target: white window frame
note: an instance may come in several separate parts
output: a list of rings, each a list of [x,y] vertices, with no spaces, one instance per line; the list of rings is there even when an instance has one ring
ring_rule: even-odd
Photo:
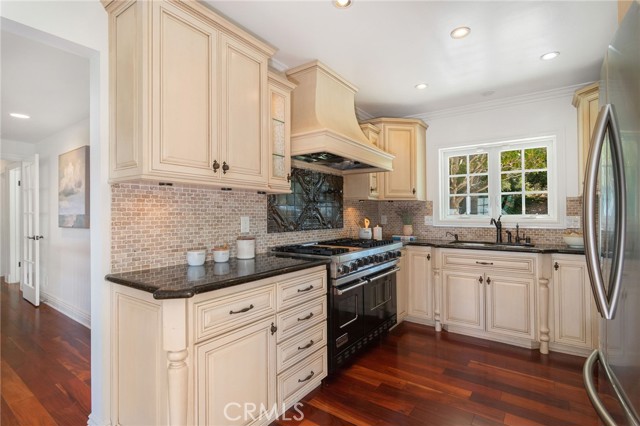
[[[440,148],[439,153],[439,172],[438,195],[434,209],[434,226],[474,227],[482,226],[491,227],[489,219],[500,217],[500,187],[500,152],[509,150],[547,147],[548,215],[504,215],[501,220],[503,225],[510,226],[520,225],[529,228],[565,228],[566,203],[564,187],[560,187],[558,180],[558,156],[556,136],[552,135],[543,136],[448,148]],[[489,168],[489,215],[461,215],[449,214],[449,198],[448,161],[450,157],[482,153],[486,152],[489,156],[488,160]]]

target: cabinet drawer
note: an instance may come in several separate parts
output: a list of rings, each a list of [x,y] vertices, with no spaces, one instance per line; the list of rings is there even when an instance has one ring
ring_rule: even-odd
[[[298,307],[286,311],[277,315],[277,339],[278,343],[283,341],[288,338],[298,334],[321,322],[325,323],[327,317],[326,304],[326,297],[321,297],[306,303]]]
[[[280,373],[301,360],[305,358],[320,348],[326,346],[327,340],[327,327],[325,321],[277,346],[277,371]]]
[[[278,311],[293,306],[298,305],[307,301],[326,294],[327,290],[327,277],[326,270],[294,278],[278,283],[277,293]]]
[[[459,251],[449,252],[444,250],[442,256],[442,268],[453,267],[467,267],[476,269],[481,268],[489,268],[493,271],[508,271],[518,273],[533,274],[535,270],[535,257],[526,257],[506,255],[494,253],[491,255],[478,254],[478,251],[468,250],[464,250],[463,252]]]
[[[278,407],[286,406],[288,407],[299,400],[315,387],[319,385],[321,381],[327,374],[327,353],[326,347],[321,349],[300,363],[286,371],[285,373],[278,375],[277,385],[278,403]]]
[[[276,314],[275,285],[269,285],[264,287],[241,292],[220,298],[216,298],[194,304],[194,320],[196,336],[196,341],[222,333],[249,323],[267,315]]]

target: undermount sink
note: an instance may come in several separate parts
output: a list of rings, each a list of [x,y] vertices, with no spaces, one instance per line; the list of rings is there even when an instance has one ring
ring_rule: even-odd
[[[465,241],[455,240],[450,242],[450,244],[454,244],[458,246],[465,247],[486,247],[507,248],[511,248],[524,249],[534,247],[534,244],[523,244],[505,243],[501,243],[478,241]]]

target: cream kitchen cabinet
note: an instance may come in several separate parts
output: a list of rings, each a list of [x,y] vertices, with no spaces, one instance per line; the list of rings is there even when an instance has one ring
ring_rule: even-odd
[[[377,118],[364,123],[373,125],[380,129],[379,142],[378,146],[385,151],[395,155],[392,172],[377,173],[377,180],[379,199],[392,200],[417,200],[424,201],[426,197],[426,131],[427,127],[421,120],[415,119],[385,118]]]
[[[295,84],[286,79],[286,77],[271,70],[268,75],[269,89],[270,112],[269,117],[269,161],[270,165],[269,174],[269,182],[270,192],[291,193],[290,179],[291,161],[291,145],[290,141],[291,127],[291,91],[295,88]]]
[[[380,196],[378,181],[379,173],[363,173],[359,174],[350,174],[344,176],[344,199],[371,200],[378,200]],[[379,147],[379,139],[380,129],[369,123],[364,123],[359,126],[365,135],[372,144]]]
[[[597,345],[598,332],[596,319],[597,314],[593,299],[584,256],[559,254],[554,254],[551,259],[553,269],[551,286],[552,308],[552,335],[550,346],[553,350],[584,355],[589,354]]]
[[[409,281],[408,290],[407,320],[425,324],[433,324],[434,320],[434,307],[433,286],[431,277],[432,271],[432,267],[431,263],[432,257],[432,250],[430,247],[410,246],[407,249],[407,257],[406,261]]]
[[[577,108],[578,122],[578,135],[579,187],[581,192],[584,182],[584,171],[586,164],[589,151],[591,137],[595,124],[599,110],[599,83],[593,83],[576,91],[573,98],[573,106]]]
[[[267,424],[317,386],[327,374],[327,356],[326,299],[327,285],[326,266],[312,268],[195,295],[191,298],[155,300],[151,293],[120,285],[112,285],[112,310],[111,314],[113,341],[111,358],[112,384],[112,424],[127,425],[154,424],[216,424]]]
[[[405,248],[401,250],[401,256],[398,265],[400,269],[396,275],[396,287],[397,309],[397,322],[399,323],[403,321],[408,314],[408,296],[409,276],[407,254],[407,249]]]
[[[536,311],[536,255],[462,250],[440,249],[439,254],[438,267],[442,269],[442,322],[451,331],[532,347],[536,339],[535,315]]]
[[[269,190],[268,125],[269,110],[267,84],[268,59],[275,52],[272,48],[219,16],[210,9],[196,2],[184,1],[141,1],[119,2],[105,2],[109,17],[110,69],[110,182],[136,181],[181,183],[264,191]]]

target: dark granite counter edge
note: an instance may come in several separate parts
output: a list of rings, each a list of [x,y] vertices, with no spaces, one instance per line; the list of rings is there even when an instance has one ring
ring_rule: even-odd
[[[198,284],[188,289],[175,289],[169,290],[157,289],[136,281],[115,277],[111,273],[105,276],[105,280],[147,292],[152,293],[154,299],[160,300],[186,298],[190,298],[197,294],[203,293],[272,277],[324,265],[330,263],[330,259],[305,259],[305,262],[297,265],[293,265],[272,270],[234,278],[218,282]]]
[[[538,253],[542,254],[549,253],[569,254],[584,255],[584,248],[560,247],[548,247],[542,246],[524,247],[520,246],[517,248],[506,245],[488,246],[461,246],[457,244],[448,242],[428,241],[422,241],[418,240],[408,242],[404,245],[409,246],[422,246],[440,248],[448,248],[470,250],[476,250],[510,252],[533,253]]]

